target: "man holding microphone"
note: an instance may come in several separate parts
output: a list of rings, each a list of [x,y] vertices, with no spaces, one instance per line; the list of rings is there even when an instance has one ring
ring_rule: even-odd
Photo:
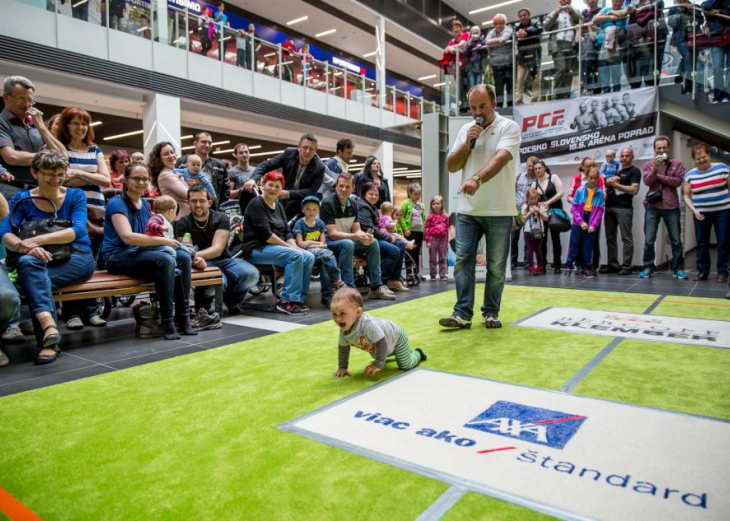
[[[511,232],[515,215],[515,184],[517,163],[521,141],[519,126],[512,120],[500,116],[496,111],[496,94],[493,86],[481,84],[474,87],[468,93],[470,113],[476,122],[465,124],[460,130],[447,160],[448,171],[452,173],[461,172],[462,184],[459,190],[458,212],[456,226],[456,253],[455,278],[457,294],[457,301],[452,315],[439,321],[440,326],[451,328],[471,328],[474,303],[476,258],[478,246],[483,235],[486,241],[487,273],[483,304],[481,310],[486,328],[498,328],[502,326],[498,318],[509,252]]]

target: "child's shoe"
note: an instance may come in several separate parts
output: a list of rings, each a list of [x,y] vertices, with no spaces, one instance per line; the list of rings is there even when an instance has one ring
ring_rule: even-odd
[[[529,268],[530,276],[535,276],[539,275],[540,271],[540,269],[536,266],[530,266]]]
[[[594,277],[593,271],[589,269],[583,271],[583,276],[587,279],[593,279]]]
[[[411,250],[415,247],[415,241],[411,240],[406,243],[405,249],[410,251]]]
[[[421,348],[416,348],[415,351],[419,352],[421,357],[421,362],[426,361],[428,358]]]
[[[565,268],[564,271],[564,276],[567,277],[571,277],[572,275],[572,269],[568,268]]]
[[[333,289],[336,291],[346,286],[346,285],[341,279],[337,279],[332,285]]]

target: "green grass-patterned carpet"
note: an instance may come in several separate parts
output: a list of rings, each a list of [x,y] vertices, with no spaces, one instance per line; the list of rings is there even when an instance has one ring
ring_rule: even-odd
[[[370,357],[357,351],[350,356],[354,377],[339,380],[331,377],[337,362],[337,328],[330,322],[113,373],[0,398],[0,486],[45,519],[104,520],[179,519],[415,519],[450,487],[446,484],[278,430],[276,426],[398,373],[392,363],[374,380],[361,373]],[[406,327],[414,347],[422,347],[429,357],[426,367],[550,389],[559,389],[612,340],[608,338],[508,326],[513,322],[550,305],[643,313],[658,296],[520,287],[506,288],[500,314],[505,328],[487,331],[477,323],[472,330],[444,331],[437,325],[438,318],[450,314],[456,296],[453,291],[379,309],[373,314],[389,318]],[[572,391],[579,394],[726,419],[730,419],[730,350],[625,340]],[[467,493],[443,519],[538,519],[546,516],[477,493]],[[652,314],[727,320],[730,315],[730,301],[668,296]]]

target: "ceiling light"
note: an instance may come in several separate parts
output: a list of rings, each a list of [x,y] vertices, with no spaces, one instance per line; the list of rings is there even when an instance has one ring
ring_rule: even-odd
[[[363,55],[363,58],[367,58],[373,56],[377,54],[377,51],[372,51],[374,52],[370,52]]]
[[[135,131],[117,135],[111,136],[109,136],[102,139],[105,141],[107,141],[116,139],[126,137],[143,134],[145,130],[138,130],[140,131]]]
[[[180,138],[180,140],[190,139],[194,137],[194,135],[185,135]]]
[[[316,33],[315,37],[318,38],[332,34],[336,32],[337,30],[334,28],[317,34]]]
[[[482,23],[483,26],[490,26],[494,24],[493,20],[489,20]]]
[[[77,3],[72,5],[73,8],[76,8],[88,2],[88,0],[82,0],[78,2]]]
[[[497,4],[492,5],[478,9],[470,11],[468,15],[471,15],[494,9],[513,4],[521,2],[523,0],[509,0],[504,2]]]
[[[358,160],[357,159],[353,159],[348,162],[350,163],[357,163]]]
[[[194,145],[190,145],[190,146],[181,147],[181,151],[183,151],[193,149],[195,148]]]
[[[214,146],[228,144],[230,143],[230,140],[224,140],[226,141],[215,142],[211,143],[211,146]]]
[[[436,78],[439,77],[435,74],[431,75],[430,75],[418,78],[418,81],[423,81]]]
[[[392,169],[392,172],[396,172],[408,170],[408,167],[398,167],[400,168],[396,168]]]
[[[433,87],[440,87],[445,85],[447,83],[442,82],[440,83],[434,84]]]
[[[416,175],[410,175],[406,176],[406,179],[410,179],[419,178],[421,177],[420,173]]]
[[[231,148],[233,149],[220,150],[220,149],[213,152],[213,154],[231,153],[234,152],[235,149]]]
[[[253,145],[248,147],[249,150],[253,150],[262,148],[262,146],[260,145]]]
[[[280,154],[284,152],[286,150],[276,150],[278,151],[265,152],[253,154],[250,155],[250,157],[253,157],[270,155]]]
[[[289,26],[294,25],[294,24],[308,20],[308,16],[306,15],[299,18],[286,22],[286,25]]]
[[[100,121],[95,121],[90,124],[90,127],[94,127],[102,124],[102,122]]]

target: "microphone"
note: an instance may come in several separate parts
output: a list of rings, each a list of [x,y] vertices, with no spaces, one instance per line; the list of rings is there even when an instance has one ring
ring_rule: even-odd
[[[477,116],[475,120],[476,125],[483,127],[484,121],[484,117],[482,116]],[[474,149],[476,144],[476,138],[473,138],[470,143],[470,149]]]

